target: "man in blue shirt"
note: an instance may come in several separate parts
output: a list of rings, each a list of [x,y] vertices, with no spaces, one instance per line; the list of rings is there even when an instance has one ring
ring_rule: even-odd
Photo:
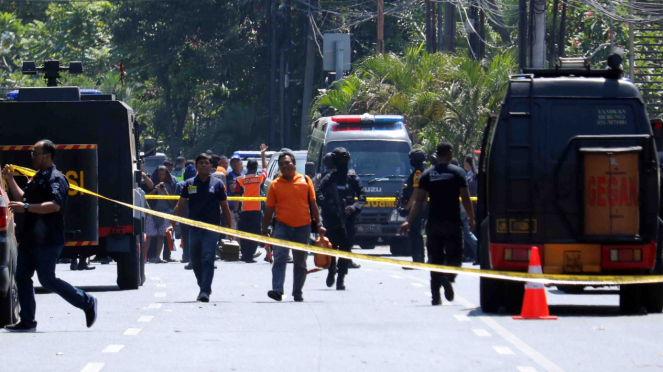
[[[231,213],[229,208],[224,184],[218,179],[211,176],[212,167],[210,156],[204,153],[197,156],[195,165],[198,175],[185,181],[181,192],[180,198],[173,212],[174,216],[181,216],[188,201],[189,212],[188,218],[193,220],[218,226],[221,220],[221,209],[229,227],[233,228]],[[189,242],[188,246],[191,262],[200,290],[197,300],[203,302],[208,302],[212,291],[211,287],[214,274],[214,262],[219,239],[219,233],[195,227],[189,227]],[[171,220],[171,225],[168,229],[172,232],[175,222]]]

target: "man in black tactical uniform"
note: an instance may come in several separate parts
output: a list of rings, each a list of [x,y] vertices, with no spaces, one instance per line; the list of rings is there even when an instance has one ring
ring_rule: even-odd
[[[415,200],[412,197],[414,190],[419,187],[419,181],[424,170],[426,169],[425,162],[427,155],[422,149],[416,149],[409,152],[410,164],[414,169],[407,180],[403,190],[402,200],[406,205],[404,209],[408,215],[411,210]],[[413,262],[424,263],[424,244],[423,237],[421,233],[422,225],[426,212],[422,209],[419,215],[413,217],[408,234],[411,246]]]
[[[316,190],[316,199],[322,210],[323,223],[328,232],[328,237],[334,248],[348,252],[352,249],[355,230],[355,219],[366,202],[366,194],[359,178],[354,172],[349,170],[350,153],[344,148],[337,148],[332,151],[331,159],[336,169],[332,171],[323,178]],[[345,290],[344,278],[347,274],[351,261],[346,259],[339,259],[337,269],[336,258],[332,258],[332,263],[330,267],[326,283],[329,288],[336,282],[336,290]],[[338,270],[338,277],[335,281],[335,276]]]
[[[5,326],[6,330],[12,332],[35,332],[37,324],[35,317],[36,305],[32,278],[36,270],[39,281],[44,288],[59,295],[72,305],[84,311],[88,328],[94,324],[97,316],[97,301],[94,297],[56,277],[55,272],[57,262],[64,246],[64,214],[69,188],[68,180],[54,165],[55,146],[50,140],[42,140],[35,145],[31,154],[34,168],[38,171],[24,190],[21,190],[16,183],[12,169],[6,166],[2,172],[6,179],[12,197],[15,201],[8,203],[13,213],[26,214],[19,238],[19,247],[16,278],[20,308],[20,322],[14,325]]]

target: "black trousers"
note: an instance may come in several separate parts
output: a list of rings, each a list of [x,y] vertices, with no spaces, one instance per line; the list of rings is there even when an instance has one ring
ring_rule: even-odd
[[[336,249],[347,252],[350,252],[354,244],[354,237],[355,227],[353,222],[346,223],[347,237],[341,226],[332,224],[331,226],[327,227],[327,236],[331,243],[334,249]],[[348,272],[348,268],[351,260],[341,258],[337,261],[336,257],[332,257],[332,261],[330,266],[329,271],[334,273],[337,272],[345,276]]]
[[[262,212],[258,210],[259,211],[243,211],[240,216],[240,220],[238,224],[238,230],[245,232],[256,234],[260,234],[262,226],[263,216]],[[248,261],[252,260],[258,246],[258,242],[253,241],[246,239],[240,239],[240,249],[243,260]]]
[[[414,262],[424,263],[424,244],[422,232],[421,233],[424,215],[425,214],[421,213],[413,220],[408,233],[409,240],[410,238],[411,254]]]
[[[430,223],[427,227],[427,244],[429,263],[434,264],[460,267],[462,265],[463,251],[463,236],[462,225],[459,218],[458,223]],[[443,282],[448,279],[446,274],[431,272],[431,286],[432,290],[439,289]]]

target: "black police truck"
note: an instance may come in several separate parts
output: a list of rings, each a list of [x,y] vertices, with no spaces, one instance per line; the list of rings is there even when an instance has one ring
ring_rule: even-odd
[[[137,184],[140,174],[137,168],[139,155],[137,125],[133,110],[123,102],[115,100],[114,96],[91,90],[83,90],[76,87],[58,87],[52,77],[67,67],[59,67],[59,62],[50,60],[42,67],[37,68],[34,63],[24,62],[24,73],[45,72],[49,87],[21,88],[8,94],[7,98],[0,102],[0,163],[32,168],[30,152],[33,144],[42,139],[49,139],[56,144],[56,155],[54,160],[59,170],[65,174],[71,185],[76,185],[118,201],[141,207],[145,205],[144,194]],[[137,289],[144,281],[144,215],[127,207],[70,189],[65,214],[65,245],[61,258],[89,257],[93,255],[111,256],[117,263],[117,284],[122,289]],[[70,72],[81,72],[82,68],[73,62],[69,68]],[[17,215],[17,225],[21,224],[21,215]]]
[[[350,168],[358,174],[369,198],[394,198],[400,191],[411,170],[408,155],[412,147],[402,116],[396,115],[342,115],[321,118],[312,123],[312,133],[308,151],[307,165],[314,167],[314,173],[320,173],[324,170],[323,156],[337,147],[345,147],[351,153]],[[398,235],[399,226],[405,219],[399,215],[396,202],[392,200],[374,200],[368,202],[357,217],[355,243],[365,249],[371,249],[380,243],[389,244],[393,255],[409,255],[407,239]]]
[[[539,249],[544,274],[578,274],[619,276],[662,274],[659,208],[659,172],[657,151],[642,97],[635,85],[623,78],[618,56],[612,56],[608,63],[613,67],[607,70],[590,70],[586,62],[575,60],[559,60],[557,68],[549,70],[530,70],[510,78],[508,90],[498,117],[490,120],[486,128],[481,149],[478,201],[479,244],[481,268],[489,270],[527,271],[531,246]],[[496,312],[502,308],[514,312],[520,311],[523,297],[523,283],[480,278],[480,302],[484,312]],[[661,312],[663,308],[663,284],[620,285],[620,307],[624,312],[642,311]],[[560,286],[561,291],[580,292],[583,286]],[[566,69],[566,61],[577,64]]]

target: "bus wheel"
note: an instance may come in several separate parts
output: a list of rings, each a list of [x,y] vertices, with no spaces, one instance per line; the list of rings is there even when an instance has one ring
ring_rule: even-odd
[[[497,313],[502,305],[502,294],[504,285],[503,281],[495,279],[480,277],[480,302],[481,308],[484,313]]]
[[[575,285],[556,285],[557,289],[568,294],[578,294],[583,293],[585,286]]]
[[[642,306],[641,295],[643,286],[639,285],[620,285],[619,303],[620,309],[623,313],[628,313],[630,314],[637,313],[641,310]]]
[[[659,313],[663,312],[663,283],[656,283],[654,284],[648,284],[642,285],[642,301],[645,307],[649,313]]]
[[[129,252],[120,254],[118,255],[117,266],[117,285],[123,290],[139,289],[141,282],[141,261],[140,248],[136,240],[128,237],[129,243]]]

